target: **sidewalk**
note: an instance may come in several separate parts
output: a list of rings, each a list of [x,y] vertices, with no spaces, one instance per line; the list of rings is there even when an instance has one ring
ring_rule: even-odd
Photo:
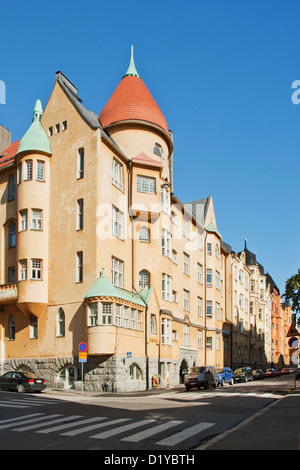
[[[285,396],[277,400],[256,414],[242,422],[237,426],[217,436],[206,443],[196,448],[195,450],[300,450],[300,394],[295,393]]]

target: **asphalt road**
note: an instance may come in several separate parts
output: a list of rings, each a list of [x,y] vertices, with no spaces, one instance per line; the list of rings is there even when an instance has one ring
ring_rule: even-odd
[[[297,420],[293,419],[296,402],[300,405],[300,395],[295,395],[288,405],[283,405],[290,397],[284,398],[287,392],[294,389],[294,378],[290,376],[282,377],[244,384],[227,385],[206,391],[193,389],[187,393],[183,386],[166,391],[152,391],[118,395],[94,393],[59,392],[54,390],[48,390],[41,394],[19,394],[15,392],[0,391],[0,450],[103,450],[103,458],[112,459],[118,455],[139,456],[140,462],[129,461],[130,466],[137,466],[151,455],[160,455],[159,459],[166,459],[168,455],[182,454],[181,463],[196,463],[184,461],[189,457],[199,460],[200,450],[226,450],[242,448],[247,445],[252,449],[259,447],[267,450],[275,441],[267,437],[267,428],[276,429],[276,419],[281,421],[282,433],[286,435],[293,429],[293,436],[297,431]],[[276,445],[287,447],[287,442],[277,437]],[[299,448],[299,431],[291,446]],[[149,463],[153,465],[168,462],[157,460]],[[286,413],[284,421],[280,414]],[[251,425],[251,434],[246,430]],[[263,429],[262,437],[258,436]]]

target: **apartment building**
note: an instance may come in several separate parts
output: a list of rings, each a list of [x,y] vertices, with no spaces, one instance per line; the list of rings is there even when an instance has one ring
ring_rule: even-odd
[[[271,295],[267,293],[266,276],[246,247],[243,253],[233,254],[218,231],[212,196],[183,204],[176,196],[174,186],[173,137],[165,118],[136,69],[132,52],[128,69],[99,115],[87,110],[83,105],[76,86],[60,71],[56,73],[54,86],[44,111],[38,99],[33,110],[33,120],[23,138],[9,145],[0,155],[0,247],[1,251],[0,286],[1,370],[27,368],[45,377],[48,383],[57,387],[80,387],[82,379],[86,389],[117,392],[146,389],[152,386],[153,376],[159,377],[161,387],[182,383],[185,373],[194,365],[212,364],[219,366],[244,363],[259,364],[271,361]],[[88,356],[82,372],[78,347],[81,342],[86,342]]]

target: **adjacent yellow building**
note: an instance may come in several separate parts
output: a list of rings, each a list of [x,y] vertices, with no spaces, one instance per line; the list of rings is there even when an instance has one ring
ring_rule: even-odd
[[[148,389],[153,386],[154,376],[162,387],[183,383],[184,374],[194,365],[212,364],[220,367],[229,366],[243,354],[246,363],[255,359],[245,336],[232,342],[233,332],[253,329],[250,309],[264,307],[261,316],[255,325],[256,330],[271,324],[267,307],[268,299],[259,297],[262,288],[266,293],[266,282],[257,277],[256,305],[251,307],[251,280],[257,272],[231,251],[218,230],[211,196],[184,204],[174,194],[173,137],[164,116],[137,72],[132,53],[128,70],[99,115],[85,109],[76,88],[62,72],[56,72],[54,87],[44,111],[39,100],[35,104],[32,124],[22,139],[10,145],[0,156],[0,241],[1,245],[0,288],[1,367],[3,372],[11,368],[29,368],[46,378],[48,384],[58,387],[77,387],[83,378],[85,389],[117,392]],[[88,353],[82,378],[78,346],[82,342],[86,343]],[[242,268],[244,281],[238,284],[237,276]]]

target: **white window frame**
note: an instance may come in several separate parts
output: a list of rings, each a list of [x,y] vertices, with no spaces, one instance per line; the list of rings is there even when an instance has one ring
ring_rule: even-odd
[[[112,184],[122,191],[123,191],[124,186],[123,177],[123,164],[118,160],[115,158],[113,158],[112,169]]]
[[[124,266],[124,262],[118,258],[112,257],[111,274],[112,284],[118,287],[119,287],[123,288],[123,284]]]
[[[31,262],[31,280],[42,280],[42,260],[40,259],[32,259]]]
[[[42,230],[42,210],[40,209],[32,209],[31,226],[31,230]]]
[[[124,213],[119,209],[116,206],[112,205],[112,234],[116,237],[122,240],[123,240],[124,219]]]
[[[172,302],[172,278],[168,274],[164,273],[162,275],[162,299],[167,301]]]
[[[143,176],[141,175],[137,175],[137,191],[139,192],[151,194],[156,194],[156,179],[152,177]]]

